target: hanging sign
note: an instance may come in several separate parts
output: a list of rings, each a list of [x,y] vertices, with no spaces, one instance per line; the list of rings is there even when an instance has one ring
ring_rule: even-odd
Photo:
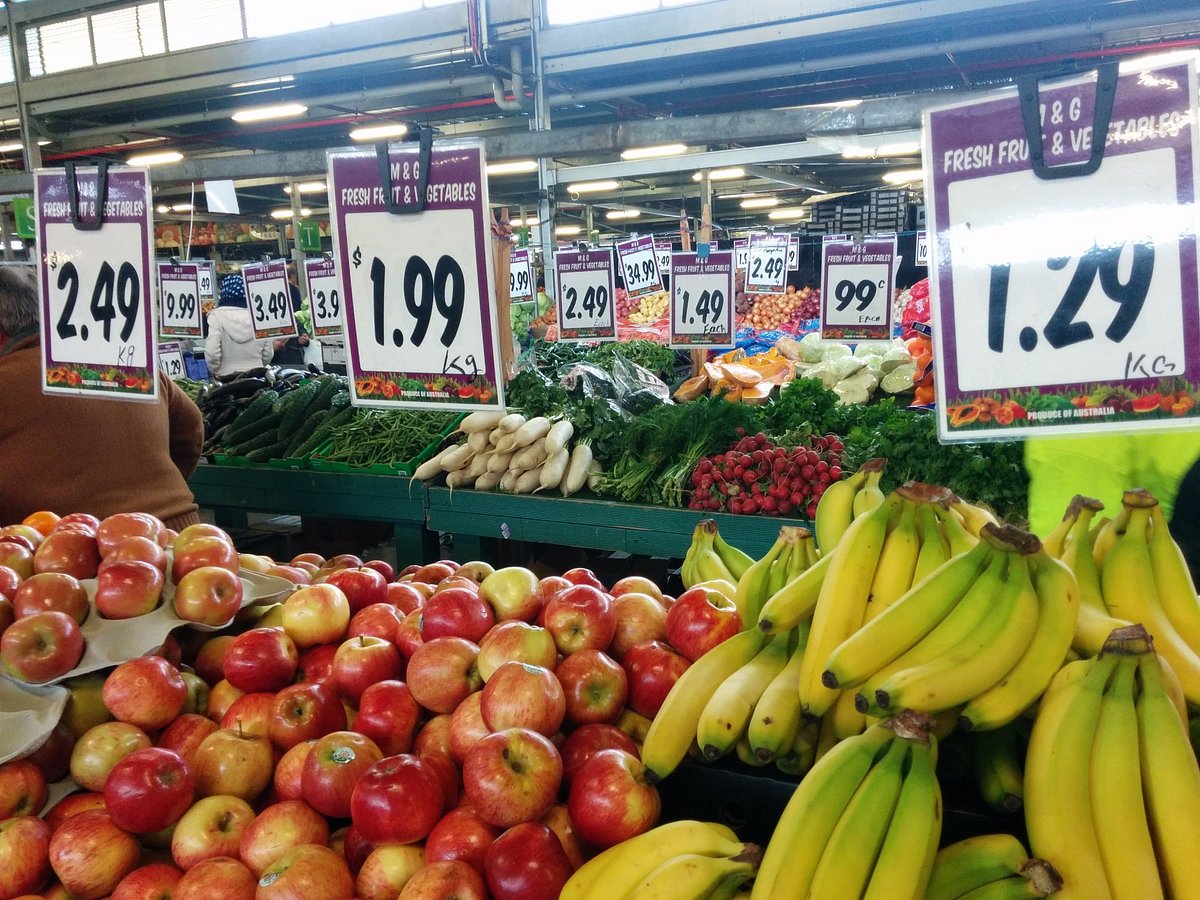
[[[776,234],[764,232],[754,232],[749,236],[746,287],[747,293],[775,294],[785,294],[786,285],[788,236],[784,234]]]
[[[613,341],[617,338],[613,262],[613,257],[609,249],[580,251],[565,251],[555,254],[556,286],[555,299],[560,341]]]
[[[798,233],[793,233],[788,236],[788,244],[786,266],[789,271],[796,271],[799,267],[800,237]]]
[[[318,257],[305,259],[305,271],[309,294],[309,303],[314,335],[319,338],[340,334],[342,330],[341,303],[341,281],[331,258]]]
[[[820,332],[822,338],[851,341],[891,340],[895,270],[897,265],[895,234],[869,237],[861,241],[824,241],[822,247],[822,278]]]
[[[265,263],[250,263],[243,266],[242,271],[255,337],[260,339],[269,338],[289,337],[298,334],[287,276],[285,260],[273,260]]]
[[[749,259],[749,247],[750,243],[749,238],[742,238],[733,240],[733,245],[735,257],[735,268],[739,271],[745,271],[747,267]]]
[[[670,239],[654,238],[654,250],[659,270],[661,274],[666,274],[670,273],[672,266],[673,243]]]
[[[510,298],[515,301],[528,300],[534,296],[534,286],[530,256],[530,250],[525,247],[512,250],[510,265]]]
[[[182,351],[182,345],[176,342],[158,344],[158,357],[160,370],[169,378],[176,379],[186,377],[186,369]]]
[[[34,199],[26,197],[15,197],[12,201],[16,232],[19,237],[30,240],[36,236],[36,217]]]
[[[503,408],[497,325],[494,309],[495,284],[483,145],[478,139],[424,145],[390,145],[383,167],[375,151],[346,150],[329,153],[329,182],[333,216],[335,262],[342,281],[347,358],[353,401],[360,406],[435,408]]]
[[[617,243],[616,247],[628,298],[634,299],[664,290],[652,236],[647,235]]]
[[[1019,438],[1033,434],[1195,426],[1200,388],[1200,301],[1197,274],[1197,80],[1195,56],[1173,61],[1100,68],[1100,75],[1000,91],[986,98],[925,113],[927,196],[932,197],[933,287],[939,434],[942,441]]]
[[[301,220],[296,231],[296,247],[303,252],[320,252],[321,246],[320,226],[318,222],[311,220]]]
[[[149,171],[143,168],[114,168],[79,170],[39,169],[35,174],[35,204],[37,212],[42,339],[43,391],[125,399],[157,399],[158,393],[154,354],[154,315],[151,298],[152,281]]]
[[[159,289],[159,333],[168,336],[200,336],[202,332],[202,313],[200,307],[200,267],[194,263],[160,263],[158,265]]]
[[[672,258],[670,304],[670,346],[678,349],[709,348],[727,348],[733,346],[734,326],[734,261],[732,251],[714,251],[703,260],[693,253],[675,253]]]

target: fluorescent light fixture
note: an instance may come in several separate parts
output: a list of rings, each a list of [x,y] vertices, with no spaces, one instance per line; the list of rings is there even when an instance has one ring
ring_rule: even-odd
[[[591,182],[579,182],[566,185],[566,189],[572,193],[600,192],[616,190],[620,187],[620,183],[616,180],[603,180]]]
[[[322,181],[316,182],[301,182],[296,186],[301,194],[312,193],[318,193],[326,191],[327,187],[326,183]],[[293,187],[289,184],[284,186],[284,192],[290,195]]]
[[[758,209],[775,207],[780,203],[779,198],[775,197],[756,197],[743,200],[740,205],[742,209]]]
[[[582,226],[576,225],[561,225],[556,227],[554,232],[556,236],[574,236],[579,235],[582,231]]]
[[[920,152],[920,143],[916,141],[905,141],[873,146],[864,146],[856,145],[846,146],[842,152],[842,157],[850,159],[862,159],[902,155],[910,155]]]
[[[768,218],[774,220],[790,220],[803,219],[808,217],[809,211],[803,208],[783,208],[774,210],[768,214]]]
[[[525,226],[530,227],[538,225],[539,221],[538,217],[535,214],[522,219],[518,217],[511,219],[511,224],[515,226]]]
[[[156,207],[156,211],[161,214],[169,213],[170,207],[164,204],[161,204]]]
[[[181,203],[179,204],[175,204],[170,207],[171,211],[176,212],[191,212],[194,208],[193,204],[189,203]]]
[[[387,125],[366,126],[353,129],[349,132],[350,139],[358,141],[370,141],[404,136],[408,131],[408,126],[404,124],[385,124]]]
[[[611,221],[620,220],[625,220],[637,218],[641,215],[640,211],[635,209],[619,209],[607,211],[606,219]]]
[[[127,164],[134,166],[150,166],[177,162],[183,159],[183,155],[180,151],[168,150],[163,150],[134,155],[127,159]]]
[[[625,149],[620,155],[623,160],[636,160],[675,156],[685,153],[688,149],[687,145],[679,143]]]
[[[886,183],[893,184],[906,184],[924,179],[924,169],[916,168],[918,169],[907,169],[895,170],[884,173],[883,179]]]
[[[486,168],[486,175],[528,174],[538,170],[538,160],[515,160],[488,164]]]
[[[0,153],[14,152],[22,150],[24,146],[20,140],[8,143],[0,144]],[[37,146],[47,146],[51,141],[43,139],[37,142]]]
[[[740,167],[729,167],[731,168],[714,169],[709,172],[709,177],[711,181],[733,180],[745,177],[745,170]],[[702,172],[696,172],[693,176],[693,181],[699,182],[702,178]]]
[[[294,75],[284,75],[280,76],[273,76],[255,80],[234,83],[229,86],[232,88],[240,88],[260,86],[275,84],[289,83],[294,81]]]
[[[291,208],[273,210],[270,214],[273,219],[279,220],[283,220],[292,218],[292,212]],[[308,208],[302,208],[299,214],[303,217],[311,216],[312,210]]]
[[[23,250],[25,246],[22,240],[18,239],[14,239],[10,241],[10,248],[14,250]]]
[[[299,103],[282,104],[247,108],[233,113],[231,118],[235,121],[241,123],[248,123],[299,116],[307,112],[308,107]]]

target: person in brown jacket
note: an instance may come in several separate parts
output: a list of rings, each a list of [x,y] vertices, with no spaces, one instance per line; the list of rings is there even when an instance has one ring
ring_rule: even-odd
[[[203,444],[203,422],[197,406],[160,371],[159,401],[152,403],[44,394],[41,389],[37,282],[33,267],[0,266],[0,525],[17,522],[36,510],[90,513],[102,518],[117,512],[146,512],[161,518],[167,526],[176,530],[199,521],[197,505],[185,479],[194,471]]]

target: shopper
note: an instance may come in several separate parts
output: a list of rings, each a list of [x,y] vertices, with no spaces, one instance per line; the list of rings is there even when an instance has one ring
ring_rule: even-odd
[[[43,393],[38,328],[38,295],[34,268],[0,267],[0,522],[18,522],[36,510],[47,509],[60,513],[87,512],[103,518],[117,512],[148,511],[176,530],[198,521],[197,506],[186,480],[196,466],[203,442],[203,422],[197,406],[165,375],[158,373],[160,398],[153,403]]]
[[[307,348],[310,343],[310,324],[307,328],[302,314],[303,305],[294,265],[288,264],[287,271],[289,293],[298,332],[295,336],[278,339],[273,342],[274,352],[270,362],[274,365],[297,367],[304,367]]]
[[[247,305],[245,285],[242,275],[229,275],[222,279],[218,307],[208,314],[208,335],[205,341],[205,355],[210,377],[223,378],[267,364],[274,353],[273,340],[255,338],[250,312]]]

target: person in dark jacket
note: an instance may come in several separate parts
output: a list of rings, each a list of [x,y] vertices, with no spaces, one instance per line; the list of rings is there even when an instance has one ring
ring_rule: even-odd
[[[298,317],[296,321],[297,332],[296,336],[274,340],[274,354],[271,359],[272,364],[303,368],[305,364],[305,350],[310,342],[310,335]],[[302,297],[297,284],[297,278],[294,266],[289,264],[287,268],[290,297],[294,313],[299,313],[302,306]]]

